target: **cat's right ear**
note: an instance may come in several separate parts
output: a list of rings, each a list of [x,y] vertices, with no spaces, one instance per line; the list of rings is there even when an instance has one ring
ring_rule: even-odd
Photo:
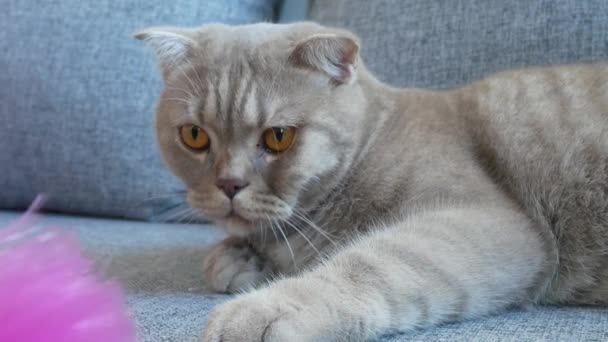
[[[306,68],[318,71],[328,75],[335,84],[347,84],[353,82],[356,76],[356,68],[358,60],[359,46],[358,39],[354,36],[345,32],[337,34],[333,33],[325,34],[317,34],[298,42],[288,58],[292,64],[298,67]]]
[[[182,29],[167,27],[155,27],[146,29],[136,33],[132,36],[136,39],[144,41],[153,49],[156,56],[165,80],[167,78],[171,70],[178,67],[188,59],[197,45],[196,41],[191,37],[192,33]]]

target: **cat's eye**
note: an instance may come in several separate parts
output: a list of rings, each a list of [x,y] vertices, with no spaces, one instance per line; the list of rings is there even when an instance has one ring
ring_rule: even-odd
[[[266,149],[270,151],[275,153],[287,151],[294,141],[296,130],[294,127],[272,127],[264,131],[263,136],[263,142]]]
[[[193,125],[189,124],[180,127],[179,130],[180,138],[184,145],[193,150],[198,151],[203,151],[207,149],[210,144],[210,140],[208,135],[203,128]]]

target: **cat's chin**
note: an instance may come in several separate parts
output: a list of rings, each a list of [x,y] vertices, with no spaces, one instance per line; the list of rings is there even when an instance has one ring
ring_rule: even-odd
[[[232,213],[227,216],[223,218],[216,220],[215,223],[226,231],[230,235],[235,236],[239,236],[243,237],[251,234],[254,230],[255,225],[251,222],[234,213]]]

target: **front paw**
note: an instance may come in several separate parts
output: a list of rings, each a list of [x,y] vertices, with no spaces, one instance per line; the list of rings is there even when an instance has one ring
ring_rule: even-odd
[[[315,319],[310,315],[313,314],[306,305],[301,304],[292,298],[284,296],[265,288],[241,296],[215,309],[209,319],[202,340],[204,342],[282,342],[286,341],[299,342],[313,342],[320,341],[318,334],[313,328]]]
[[[244,239],[234,237],[230,237],[222,241],[209,252],[205,258],[203,264],[203,271],[206,282],[210,289],[214,291],[228,293],[233,293],[253,288],[265,281],[272,275],[272,266],[263,256],[259,255],[255,249]]]

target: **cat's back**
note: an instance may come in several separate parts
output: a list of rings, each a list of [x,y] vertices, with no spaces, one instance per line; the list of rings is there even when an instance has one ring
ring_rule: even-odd
[[[460,93],[474,102],[480,119],[498,123],[502,122],[516,124],[537,124],[543,127],[559,131],[571,129],[578,129],[588,125],[597,124],[605,125],[608,121],[608,114],[605,109],[608,104],[608,64],[582,64],[532,68],[501,72],[461,89]]]
[[[580,191],[591,185],[605,185],[608,181],[608,64],[562,66],[528,69],[499,73],[462,90],[461,110],[470,112],[470,129],[475,156],[490,173],[503,182],[508,182],[512,192],[517,187],[537,190],[541,193],[548,192]]]
[[[560,269],[562,274],[554,284],[550,300],[559,301],[571,297],[575,288],[579,301],[585,303],[597,301],[598,292],[608,291],[608,65],[573,65],[506,72],[495,75],[461,90],[461,110],[469,112],[474,118],[471,127],[473,153],[477,161],[498,184],[537,221],[551,230],[560,251]]]

